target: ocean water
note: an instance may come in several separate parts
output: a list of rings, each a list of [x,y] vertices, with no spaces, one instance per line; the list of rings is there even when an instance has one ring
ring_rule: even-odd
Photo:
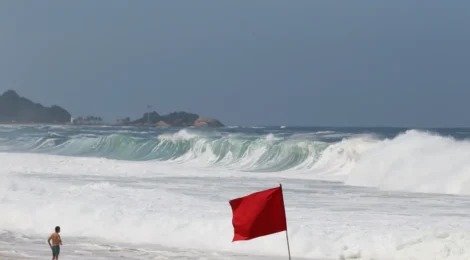
[[[288,259],[285,232],[251,240],[232,243],[231,209],[228,200],[283,184],[292,259],[470,259],[470,141],[470,129],[332,128],[256,127],[228,127],[223,129],[47,126],[1,126],[0,131],[0,259],[45,259],[52,256],[46,240],[56,225],[61,225],[63,242],[60,259],[217,259],[236,260]]]

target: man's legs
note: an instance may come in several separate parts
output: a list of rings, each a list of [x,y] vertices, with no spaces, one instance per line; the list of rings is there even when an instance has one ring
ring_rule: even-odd
[[[52,260],[58,260],[58,258],[60,251],[60,247],[58,246],[53,246],[52,249],[53,253],[53,257]]]

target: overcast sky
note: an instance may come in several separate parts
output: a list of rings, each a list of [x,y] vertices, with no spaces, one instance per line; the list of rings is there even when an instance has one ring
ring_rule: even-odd
[[[131,116],[135,118],[141,115],[149,103],[160,113],[183,110],[218,119],[228,125],[310,125],[357,126],[470,126],[470,1],[362,1],[296,0],[188,1],[126,0],[34,1],[6,0],[0,2],[0,90],[14,89],[21,95],[46,105],[59,104],[74,115],[97,115],[114,122],[117,117]]]

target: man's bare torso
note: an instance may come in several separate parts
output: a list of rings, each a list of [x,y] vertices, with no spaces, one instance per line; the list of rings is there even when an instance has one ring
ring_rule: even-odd
[[[61,244],[61,239],[59,234],[57,233],[52,233],[50,237],[50,238],[52,241],[52,246],[59,245]]]

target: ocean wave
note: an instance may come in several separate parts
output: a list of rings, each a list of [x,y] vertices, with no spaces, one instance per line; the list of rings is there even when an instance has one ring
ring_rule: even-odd
[[[123,133],[116,133],[105,135],[92,133],[69,136],[53,132],[41,137],[33,136],[28,138],[22,137],[0,142],[3,151],[46,153],[58,155],[99,157],[111,159],[142,161],[146,160],[173,161],[181,163],[195,163],[201,166],[219,166],[245,171],[282,171],[290,169],[305,169],[326,167],[331,164],[352,161],[363,147],[369,145],[368,137],[351,138],[334,144],[320,140],[315,133],[291,135],[287,136],[280,134],[255,135],[236,133],[229,134],[196,132],[184,129],[173,133],[163,133],[155,136],[147,135],[134,135]],[[333,135],[332,131],[318,134]]]
[[[0,136],[1,158],[3,163],[0,175],[0,211],[9,213],[0,218],[0,234],[5,231],[29,237],[46,235],[58,222],[71,238],[105,240],[107,244],[114,242],[153,245],[186,250],[204,250],[208,252],[231,251],[237,253],[287,257],[284,233],[275,234],[247,243],[231,243],[233,232],[229,200],[277,184],[280,178],[285,189],[286,209],[288,217],[290,247],[293,257],[328,259],[467,259],[470,255],[467,249],[470,242],[468,213],[469,197],[378,191],[387,190],[470,195],[470,142],[426,131],[410,130],[388,138],[373,134],[345,134],[336,132],[286,133],[234,133],[217,131],[177,130],[173,132],[137,131],[122,132],[78,131],[45,128],[40,132],[24,128],[20,134],[10,133]],[[341,140],[331,141],[323,139],[325,135],[342,135]],[[345,184],[313,181],[308,179],[337,180]],[[24,152],[66,155],[71,157],[37,154],[24,154]],[[121,161],[85,157],[99,157],[117,159]],[[254,174],[240,171],[267,172]],[[190,164],[210,168],[201,169]],[[359,188],[350,186],[364,186],[373,188]]]
[[[277,172],[285,176],[342,182],[347,185],[373,187],[385,190],[461,194],[470,194],[470,162],[470,142],[425,131],[409,130],[390,138],[384,138],[374,134],[352,134],[329,131],[290,134],[282,133],[268,133],[264,134],[214,131],[204,131],[193,129],[185,129],[172,132],[132,131],[102,132],[90,131],[70,132],[47,128],[45,132],[38,133],[26,128],[19,128],[20,134],[0,138],[0,152],[23,152],[85,157],[95,157],[120,160],[168,162],[200,167],[213,167],[220,170],[247,172]],[[332,136],[342,137],[339,141],[331,142],[321,138]]]
[[[392,139],[385,139],[370,149],[364,152],[344,180],[345,184],[349,185],[373,187],[385,190],[420,192],[429,193],[470,194],[470,141],[456,139],[439,135],[434,133],[411,130]]]

